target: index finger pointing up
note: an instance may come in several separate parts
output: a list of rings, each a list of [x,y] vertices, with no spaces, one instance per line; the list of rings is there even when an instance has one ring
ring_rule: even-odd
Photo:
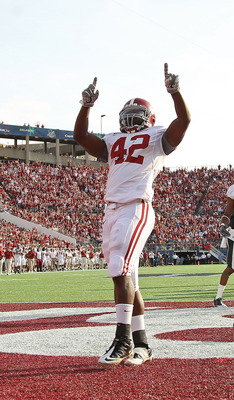
[[[166,78],[168,75],[168,64],[166,63],[164,63],[164,74]]]
[[[96,87],[97,79],[97,77],[95,77],[93,81],[93,86]]]

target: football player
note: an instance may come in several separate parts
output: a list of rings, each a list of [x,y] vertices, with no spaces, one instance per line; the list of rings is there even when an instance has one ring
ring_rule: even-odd
[[[228,249],[227,266],[223,272],[221,276],[218,288],[217,294],[214,300],[214,307],[226,307],[222,300],[223,293],[227,284],[228,280],[230,276],[234,271],[234,244],[233,240],[229,239],[231,236],[230,228],[233,229],[234,227],[234,184],[229,187],[227,194],[227,202],[225,210],[223,215],[221,219],[220,233],[223,237],[227,239],[228,245]]]
[[[108,162],[109,168],[105,197],[106,207],[103,224],[103,241],[102,245],[104,256],[108,266],[108,272],[114,283],[114,295],[117,321],[115,337],[113,342],[109,348],[99,360],[100,364],[118,365],[122,360],[127,365],[139,365],[152,359],[152,351],[148,343],[145,330],[144,315],[144,303],[139,289],[138,276],[138,270],[139,258],[146,242],[154,226],[155,216],[152,204],[153,190],[152,186],[154,180],[164,164],[165,157],[171,153],[181,142],[190,123],[190,114],[179,89],[179,76],[168,73],[168,65],[164,64],[165,86],[174,103],[176,116],[167,129],[160,126],[155,126],[156,116],[149,102],[141,98],[134,98],[126,102],[119,114],[120,131],[108,134],[101,138],[88,132],[89,113],[100,93],[96,89],[97,77],[82,93],[82,106],[76,120],[74,130],[74,139],[91,155]]]

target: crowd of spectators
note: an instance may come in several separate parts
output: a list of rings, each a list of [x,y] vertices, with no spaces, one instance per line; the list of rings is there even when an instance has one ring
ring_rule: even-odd
[[[79,166],[79,168],[58,166],[54,168],[48,165],[36,164],[27,165],[14,161],[16,162],[0,163],[0,170],[2,205],[2,209],[16,216],[76,238],[75,239],[93,237],[100,241],[101,237],[101,233],[102,213],[104,205],[103,198],[103,182],[101,182],[102,170],[96,171],[90,167]]]
[[[104,194],[108,168],[103,165],[97,169],[90,165],[69,166],[65,167],[59,165],[55,167],[38,163],[27,164],[17,161],[0,161],[0,209],[22,218],[73,237],[78,241],[93,239],[100,246],[102,231],[102,223],[104,208]],[[153,205],[156,213],[156,220],[154,229],[146,246],[154,250],[158,248],[166,249],[173,248],[177,250],[182,249],[189,245],[200,246],[207,244],[217,245],[220,241],[219,229],[220,217],[225,205],[227,188],[233,183],[234,173],[232,166],[225,168],[197,168],[192,170],[180,169],[173,171],[167,168],[163,169],[155,180]],[[23,238],[31,243],[37,241],[42,244],[46,241],[51,243],[57,239],[46,238],[34,231],[25,233],[21,229],[3,222],[0,231],[1,243],[14,241],[16,236],[19,243]]]
[[[157,243],[167,243],[169,248],[172,245],[183,248],[187,243],[193,243],[196,249],[199,245],[208,243],[216,246],[220,241],[219,228],[220,222],[220,218],[225,206],[227,188],[233,183],[234,173],[231,166],[228,168],[220,169],[219,167],[215,168],[199,168],[189,171],[185,169],[179,169],[173,172],[165,168],[155,181],[154,199],[153,204],[157,213],[156,223],[152,236],[156,236]]]

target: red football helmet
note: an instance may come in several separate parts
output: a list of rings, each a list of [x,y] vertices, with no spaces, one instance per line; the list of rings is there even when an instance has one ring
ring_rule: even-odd
[[[133,132],[137,132],[150,127],[154,126],[156,117],[154,112],[149,102],[143,99],[139,98],[133,98],[126,103],[123,108],[119,113],[120,131],[129,133]]]

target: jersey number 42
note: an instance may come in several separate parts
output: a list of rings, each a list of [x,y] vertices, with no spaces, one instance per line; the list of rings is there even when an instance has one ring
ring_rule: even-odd
[[[143,135],[136,135],[130,138],[131,141],[135,141],[139,139],[143,140],[139,143],[134,143],[130,146],[129,147],[125,147],[127,137],[122,137],[117,140],[113,145],[111,151],[111,158],[114,159],[115,157],[115,164],[120,164],[124,162],[127,162],[139,164],[143,164],[144,156],[142,155],[134,156],[134,152],[135,152],[140,149],[144,149],[148,147],[150,136],[146,134],[141,134]]]

